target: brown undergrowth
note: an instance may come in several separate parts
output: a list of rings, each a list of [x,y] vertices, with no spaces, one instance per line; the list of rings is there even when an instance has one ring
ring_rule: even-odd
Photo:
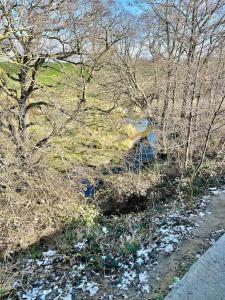
[[[1,256],[7,256],[11,253],[18,250],[23,249],[32,244],[38,241],[41,237],[49,235],[75,220],[84,221],[88,223],[92,223],[97,214],[97,210],[92,206],[87,204],[82,196],[76,183],[62,177],[52,170],[47,170],[43,167],[36,170],[28,170],[24,171],[13,169],[12,173],[2,174],[1,180],[6,183],[2,187],[0,198],[1,207],[0,212],[0,252]]]

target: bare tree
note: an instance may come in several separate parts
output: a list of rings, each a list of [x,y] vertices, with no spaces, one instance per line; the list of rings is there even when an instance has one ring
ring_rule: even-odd
[[[142,29],[146,33],[144,45],[149,51],[149,56],[145,55],[153,71],[148,80],[155,83],[151,88],[157,96],[153,100],[147,100],[155,117],[160,116],[158,123],[162,138],[162,150],[174,157],[175,153],[180,169],[186,171],[197,163],[196,167],[198,171],[205,157],[206,151],[209,144],[210,129],[214,122],[221,124],[214,130],[219,130],[224,126],[221,116],[224,110],[223,95],[221,91],[221,82],[224,78],[224,37],[225,5],[224,1],[185,1],[181,0],[177,1],[172,0],[158,1],[144,0],[135,2],[142,10]],[[143,111],[147,108],[145,104]]]
[[[4,93],[2,97],[7,96],[1,111],[1,132],[8,135],[16,148],[16,155],[23,165],[26,161],[29,155],[47,143],[51,137],[58,133],[65,124],[59,124],[56,119],[59,112],[63,115],[65,123],[75,119],[79,111],[84,111],[88,109],[83,105],[86,101],[86,89],[94,75],[102,66],[105,55],[114,45],[126,35],[126,28],[118,21],[120,16],[112,12],[113,4],[107,7],[107,2],[102,4],[92,1],[68,1],[54,0],[42,1],[36,0],[25,2],[11,1],[0,1],[0,17],[2,21],[0,26],[1,40],[1,52],[4,56],[4,60],[9,64],[10,68],[1,71],[0,86]],[[58,62],[62,73],[66,63],[80,67],[78,85],[74,84],[74,88],[78,88],[79,82],[81,82],[79,100],[73,110],[68,112],[58,106],[58,113],[53,113],[55,120],[50,119],[51,109],[56,108],[54,103],[40,99],[34,101],[32,97],[38,93],[39,97],[49,86],[48,84],[42,85],[39,79],[39,75],[42,70],[54,68],[50,62]],[[32,142],[32,149],[28,151],[29,135],[28,130],[33,124],[29,120],[29,116],[36,108],[44,112],[51,128],[47,134],[40,139]]]

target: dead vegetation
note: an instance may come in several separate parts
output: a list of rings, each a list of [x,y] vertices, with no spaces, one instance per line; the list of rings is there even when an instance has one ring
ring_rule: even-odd
[[[52,171],[50,172],[44,168],[37,170],[30,170],[29,173],[24,171],[13,169],[13,173],[4,174],[4,178],[1,177],[2,181],[6,180],[6,186],[2,187],[1,196],[1,209],[0,213],[1,235],[1,253],[6,257],[16,251],[23,249],[39,240],[45,236],[49,235],[76,220],[86,223],[92,223],[97,215],[97,210],[93,207],[85,202],[82,195],[79,190],[77,184],[59,177],[59,176]]]
[[[219,186],[224,170],[225,64],[224,1],[166,0],[157,2],[149,0],[134,1],[133,7],[137,13],[133,14],[123,9],[118,1],[86,1],[36,0],[28,1],[0,0],[0,256],[8,265],[21,250],[52,246],[72,256],[75,242],[84,243],[88,250],[72,264],[76,269],[88,254],[87,273],[113,270],[115,277],[125,273],[125,269],[118,267],[115,258],[127,261],[132,258],[134,264],[148,257],[136,254],[145,248],[145,240],[150,244],[157,240],[158,251],[163,251],[168,244],[154,236],[147,235],[147,230],[152,233],[152,216],[147,215],[149,211],[156,213],[162,208],[174,203],[178,208],[184,204],[185,209],[195,209],[195,197],[206,192],[209,186]],[[153,161],[135,169],[127,166],[135,159],[133,154],[140,150],[139,141],[151,144],[148,139],[150,134],[155,134]],[[149,123],[140,134],[130,121],[142,118]],[[147,291],[145,275],[139,278],[138,266],[135,275],[142,293]],[[85,199],[84,192],[88,185],[95,188],[95,196]],[[123,280],[132,283],[133,268],[127,279],[123,276],[115,284],[123,286]],[[32,249],[33,268],[37,268],[36,260],[43,255]],[[155,235],[166,224],[159,223]],[[107,256],[107,263],[103,264],[101,256]],[[144,222],[140,212],[145,210]],[[88,282],[84,281],[84,291]],[[65,263],[68,268],[68,261],[65,257]],[[95,255],[94,263],[90,258]]]

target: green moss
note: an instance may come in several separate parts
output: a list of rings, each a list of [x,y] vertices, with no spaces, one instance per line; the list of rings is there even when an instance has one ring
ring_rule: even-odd
[[[39,246],[35,244],[36,245],[33,245],[30,249],[30,256],[32,259],[36,259],[40,257],[42,254],[42,250]]]
[[[135,255],[140,246],[140,244],[138,242],[134,241],[130,242],[125,242],[124,246],[121,250],[122,254],[126,256],[131,255],[129,254]]]

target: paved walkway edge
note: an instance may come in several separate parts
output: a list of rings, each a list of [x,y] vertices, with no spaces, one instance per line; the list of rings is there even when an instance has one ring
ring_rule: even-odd
[[[176,285],[172,291],[163,299],[166,300],[225,300],[225,233],[212,247],[208,249],[190,269],[184,276]]]

